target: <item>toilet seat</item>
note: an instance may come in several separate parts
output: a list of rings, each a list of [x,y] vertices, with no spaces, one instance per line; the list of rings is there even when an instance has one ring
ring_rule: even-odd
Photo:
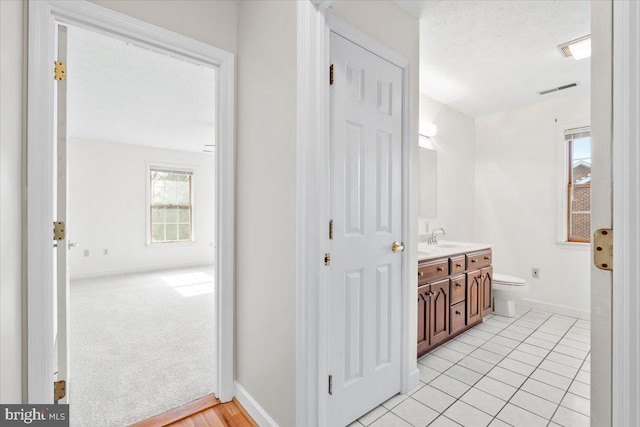
[[[527,285],[526,281],[520,278],[513,276],[506,275],[500,274],[495,274],[492,279],[493,284],[505,286],[514,286],[514,287]]]

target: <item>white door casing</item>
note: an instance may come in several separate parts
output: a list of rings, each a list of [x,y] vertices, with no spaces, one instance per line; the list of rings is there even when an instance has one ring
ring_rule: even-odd
[[[349,423],[400,391],[401,387],[401,275],[402,252],[392,253],[392,243],[402,238],[402,69],[332,32],[330,42],[334,81],[330,91],[330,179],[331,183],[330,210],[333,221],[333,238],[330,243],[331,258],[329,290],[330,311],[329,320],[329,372],[332,377],[332,393],[329,399],[328,424],[337,426]]]
[[[27,259],[27,383],[28,403],[44,404],[53,402],[54,330],[54,305],[56,298],[52,237],[52,219],[55,215],[55,194],[53,182],[56,151],[55,130],[55,83],[53,79],[53,62],[57,59],[56,44],[56,29],[58,24],[74,25],[121,39],[148,49],[193,62],[218,68],[217,81],[216,154],[216,338],[216,368],[216,395],[222,401],[229,401],[235,394],[234,371],[234,339],[235,203],[235,70],[235,59],[232,53],[85,1],[42,0],[29,2],[27,181],[27,226],[25,230],[28,248]]]

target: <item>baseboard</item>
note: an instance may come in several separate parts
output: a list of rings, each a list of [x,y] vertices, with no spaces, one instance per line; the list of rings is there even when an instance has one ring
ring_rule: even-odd
[[[259,426],[264,427],[268,426],[277,427],[279,426],[273,419],[248,392],[244,387],[237,382],[235,382],[235,397]]]
[[[414,369],[409,375],[409,377],[407,383],[407,390],[403,390],[403,393],[406,393],[412,390],[419,385],[420,381],[420,372],[418,368]]]
[[[591,314],[589,310],[585,310],[559,304],[550,303],[542,301],[525,298],[517,301],[517,305],[528,308],[550,312],[566,316],[574,317],[585,320],[591,320]]]
[[[139,267],[131,267],[120,269],[113,269],[84,273],[70,275],[70,280],[81,279],[87,279],[94,278],[117,275],[140,273],[145,273],[185,268],[190,268],[210,266],[214,264],[203,264],[201,261],[196,263],[190,263],[171,266],[164,265],[152,267],[153,266]]]

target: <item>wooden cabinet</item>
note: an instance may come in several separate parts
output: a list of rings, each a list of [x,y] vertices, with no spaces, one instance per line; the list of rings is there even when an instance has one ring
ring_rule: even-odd
[[[450,309],[451,324],[450,329],[451,334],[455,334],[465,328],[466,324],[465,311],[465,300],[459,303],[451,306]]]
[[[493,312],[492,284],[493,271],[492,267],[486,267],[481,269],[481,274],[482,284],[481,288],[482,292],[482,317]]]
[[[417,329],[418,331],[417,348],[418,354],[423,354],[428,351],[429,343],[430,318],[429,299],[430,285],[427,285],[418,287],[418,325]]]
[[[491,285],[492,279],[492,255],[490,249],[476,252],[466,253],[420,262],[418,266],[418,326],[417,349],[419,357],[469,328],[481,322],[483,316],[493,311],[493,306]]]
[[[449,308],[450,304],[449,278],[430,284],[431,289],[429,293],[430,303],[430,323],[429,332],[430,346],[436,345],[446,340],[449,335],[449,318],[450,312]]]
[[[467,324],[473,324],[481,320],[482,312],[482,304],[481,300],[483,293],[481,292],[482,282],[481,270],[479,269],[470,272],[466,274],[467,282],[466,308],[467,318]]]

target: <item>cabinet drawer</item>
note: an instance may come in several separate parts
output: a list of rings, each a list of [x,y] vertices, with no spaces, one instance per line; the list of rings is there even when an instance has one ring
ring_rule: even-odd
[[[449,274],[449,258],[440,259],[426,262],[418,265],[418,283],[421,284],[431,282],[439,279],[446,278]]]
[[[492,254],[490,250],[489,251],[485,251],[473,253],[467,255],[467,270],[470,270],[487,266],[491,265],[492,261]]]
[[[451,297],[450,303],[453,305],[465,300],[466,280],[466,276],[464,274],[457,276],[450,278],[450,293]]]
[[[451,306],[450,311],[451,318],[450,325],[450,333],[452,334],[462,329],[466,326],[465,319],[466,306],[464,301]]]
[[[466,268],[465,267],[465,255],[461,255],[459,256],[452,257],[449,259],[450,263],[450,274],[452,275],[459,274],[465,272]]]

